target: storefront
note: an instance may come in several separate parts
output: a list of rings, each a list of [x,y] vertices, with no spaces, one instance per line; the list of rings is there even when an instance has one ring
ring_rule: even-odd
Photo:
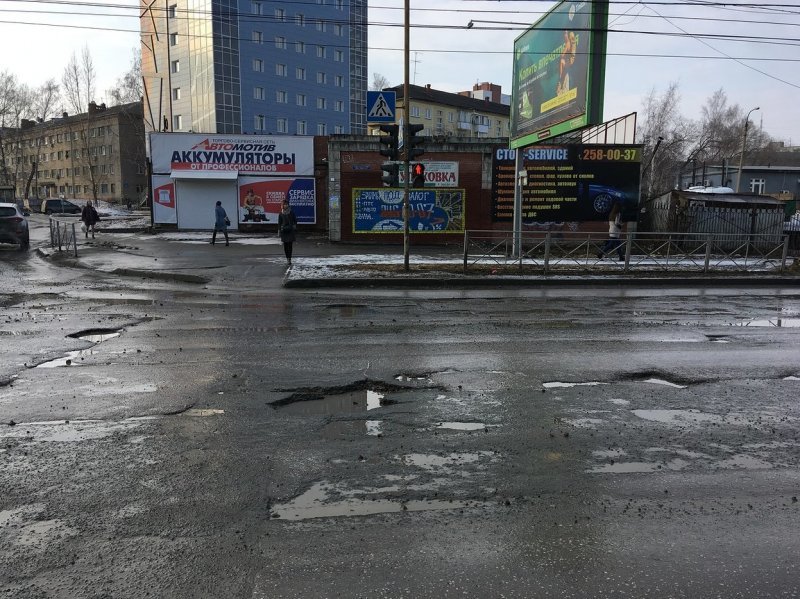
[[[299,224],[316,225],[316,189],[314,175],[314,150],[312,137],[284,136],[216,135],[179,133],[150,133],[150,143],[152,166],[153,224],[175,224],[180,229],[213,229],[214,208],[217,201],[221,201],[231,221],[231,230],[243,224],[258,226],[276,224],[282,201],[288,200],[296,215]]]

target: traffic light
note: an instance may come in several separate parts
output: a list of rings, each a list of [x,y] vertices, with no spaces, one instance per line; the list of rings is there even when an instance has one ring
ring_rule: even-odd
[[[424,137],[416,135],[418,133],[424,128],[424,124],[408,124],[408,134],[405,144],[407,148],[407,160],[411,161],[425,152],[421,147],[425,141]]]
[[[425,165],[421,163],[417,163],[412,166],[412,188],[421,188],[425,186]]]
[[[395,124],[391,125],[380,125],[380,131],[388,135],[381,135],[378,142],[383,146],[380,150],[380,154],[386,157],[390,160],[394,161],[398,160],[399,152],[399,141],[398,137],[399,131],[399,126]]]
[[[382,179],[384,187],[399,187],[399,174],[400,164],[396,163],[384,163],[382,166],[383,175]]]

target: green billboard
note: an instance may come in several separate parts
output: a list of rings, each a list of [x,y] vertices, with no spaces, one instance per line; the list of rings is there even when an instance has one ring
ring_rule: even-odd
[[[558,4],[515,40],[512,90],[510,148],[519,148],[602,121],[604,78],[608,15],[608,0],[591,1],[563,1]]]

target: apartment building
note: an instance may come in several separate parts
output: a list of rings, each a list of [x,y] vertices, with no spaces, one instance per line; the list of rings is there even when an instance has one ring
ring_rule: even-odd
[[[367,49],[367,0],[312,0],[308,2],[288,2],[260,0],[212,0],[200,3],[187,0],[173,0],[159,5],[141,2],[142,70],[145,90],[144,103],[146,131],[271,135],[297,135],[364,134],[366,129]]]
[[[15,196],[33,200],[61,196],[80,199],[99,199],[107,201],[137,201],[142,198],[147,186],[144,134],[141,102],[107,108],[104,104],[99,105],[91,102],[86,113],[75,115],[63,113],[61,117],[42,122],[23,120],[18,128],[4,128],[0,135],[0,179],[15,187]]]
[[[408,118],[411,123],[425,125],[420,135],[433,137],[478,138],[506,138],[509,133],[510,105],[472,97],[466,95],[435,90],[429,85],[423,86],[409,85],[409,103],[405,102],[403,85],[385,89],[396,93],[396,122],[403,126],[406,116],[406,104],[408,104]],[[378,125],[370,125],[370,134],[379,134]]]

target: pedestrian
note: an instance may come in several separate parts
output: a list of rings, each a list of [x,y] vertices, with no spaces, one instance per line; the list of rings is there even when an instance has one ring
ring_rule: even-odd
[[[226,241],[225,245],[229,247],[229,239],[227,230],[227,226],[230,225],[230,221],[225,210],[222,206],[222,202],[217,200],[215,210],[215,224],[211,242],[214,246],[216,238],[218,232],[221,231],[224,235]]]
[[[289,266],[292,264],[292,245],[296,238],[297,219],[295,213],[291,208],[287,199],[282,201],[282,208],[278,218],[279,235],[284,247],[284,252]]]
[[[620,239],[622,230],[622,213],[619,204],[615,202],[609,215],[609,238],[604,244],[601,250],[597,255],[597,259],[601,259],[607,254],[615,250],[617,251],[619,261],[624,261],[624,242]]]
[[[82,229],[85,233],[85,237],[88,238],[89,233],[91,230],[92,238],[95,238],[95,225],[100,220],[99,216],[90,199],[83,208],[81,212],[81,221],[83,222]]]

